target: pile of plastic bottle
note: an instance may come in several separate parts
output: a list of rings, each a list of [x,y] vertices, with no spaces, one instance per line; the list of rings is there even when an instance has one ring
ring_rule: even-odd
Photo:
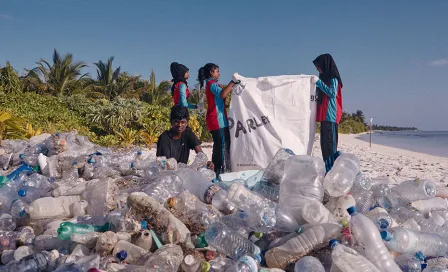
[[[310,271],[314,272],[333,271],[351,272],[368,271],[416,271],[433,272],[448,271],[448,208],[445,189],[428,180],[410,180],[397,185],[390,185],[386,177],[369,177],[360,173],[360,160],[352,154],[344,153],[338,157],[332,169],[327,174],[322,160],[311,156],[300,156],[287,149],[280,149],[266,168],[247,178],[230,178],[238,173],[225,174],[218,177],[207,166],[207,156],[200,152],[189,166],[171,159],[157,158],[137,149],[117,150],[97,146],[75,132],[67,133],[45,134],[34,137],[28,141],[4,140],[0,148],[0,238],[1,261],[0,271],[183,271],[187,272],[208,271],[246,272],[267,271]]]

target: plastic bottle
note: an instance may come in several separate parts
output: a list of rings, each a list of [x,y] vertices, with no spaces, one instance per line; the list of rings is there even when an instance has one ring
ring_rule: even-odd
[[[380,213],[370,214],[372,215],[367,215],[368,218],[372,220],[379,230],[381,231],[390,229],[393,225],[394,224],[393,219],[388,213],[384,212],[378,212]]]
[[[26,204],[20,199],[15,199],[11,204],[11,215],[16,218],[22,218],[26,217],[26,214],[27,204]]]
[[[341,244],[335,239],[334,239],[329,242],[330,247],[332,251],[331,257],[334,264],[343,272],[382,272],[378,268],[363,256],[355,250],[351,248]]]
[[[358,211],[364,214],[368,212],[370,208],[374,205],[375,199],[374,201],[373,192],[369,189],[372,187],[372,183],[371,179],[367,176],[363,174],[358,174],[350,191],[350,193],[354,198],[356,203],[356,207]]]
[[[290,262],[295,261],[306,255],[313,250],[324,246],[332,239],[336,238],[340,235],[341,225],[330,223],[323,223],[325,224],[315,225],[305,229],[302,233],[294,238],[290,239],[283,245],[273,248],[266,252],[265,257],[267,264],[270,268],[279,268],[284,269]]]
[[[325,272],[325,270],[321,262],[317,258],[310,256],[305,256],[297,261],[294,268],[294,272]]]
[[[448,268],[445,266],[438,265],[436,266],[431,266],[424,269],[423,272],[448,272]]]
[[[266,168],[263,173],[262,180],[266,181],[270,184],[274,186],[279,186],[282,181],[283,176],[285,169],[286,162],[291,156],[295,155],[293,151],[289,149],[283,148],[282,148],[275,154]]]
[[[395,257],[395,261],[403,271],[412,272],[418,272],[422,271],[422,265],[425,259],[425,256],[420,252],[416,252],[418,253],[406,254],[402,254],[396,258]]]
[[[50,196],[49,188],[45,188],[41,189],[41,188],[30,187],[26,186],[28,187],[20,187],[18,191],[17,192],[17,197],[21,200],[26,203],[30,203],[37,199],[44,197]]]
[[[335,207],[333,214],[336,221],[339,221],[344,220],[348,222],[352,219],[351,218],[347,211],[348,208],[355,205],[355,199],[349,194],[346,195],[338,198]]]
[[[305,203],[310,200],[315,200],[322,203],[324,191],[322,183],[325,173],[325,167],[321,159],[310,156],[293,156],[287,160],[284,167],[284,176],[280,186],[280,190],[279,207],[293,216],[299,224],[304,222],[301,213],[302,208]]]
[[[383,208],[390,208],[402,206],[406,205],[414,201],[420,200],[424,200],[432,198],[436,195],[436,185],[432,182],[427,180],[415,179],[417,180],[403,182],[392,188],[390,194],[384,198],[380,198],[376,201],[382,206],[386,206]]]
[[[362,244],[365,248],[366,256],[380,271],[387,272],[399,272],[401,271],[394,261],[383,242],[379,232],[375,224],[368,218],[364,215],[357,212],[355,207],[351,207],[346,211],[351,215],[350,226],[353,236],[358,243]]]
[[[193,162],[189,167],[190,169],[197,170],[202,167],[207,165],[207,163],[208,159],[206,154],[202,152],[198,152],[200,153],[197,153],[195,158]]]
[[[343,153],[336,159],[332,168],[325,177],[324,182],[324,186],[325,190],[329,195],[334,197],[346,195],[350,190],[352,186],[356,176],[358,174],[360,166],[360,161],[355,155],[347,153]]]
[[[422,232],[433,233],[431,234],[436,234],[446,239],[448,239],[448,228],[445,227],[441,227],[436,224],[433,223],[432,220],[426,219],[422,216],[417,216],[419,217],[414,217],[414,220],[420,225],[421,229]]]
[[[309,201],[305,203],[302,209],[302,216],[307,223],[311,224],[332,223],[336,223],[333,215],[322,203],[312,200],[314,201]]]
[[[24,210],[30,215],[31,219],[38,219],[60,217],[71,217],[70,207],[73,203],[81,201],[81,196],[77,195],[78,196],[61,196],[57,198],[47,197],[41,198],[34,201]]]
[[[226,270],[224,271],[229,272],[257,272],[258,270],[258,266],[257,262],[253,257],[249,256],[243,256],[236,262]]]
[[[420,200],[412,202],[411,205],[413,208],[423,213],[426,213],[434,211],[440,211],[447,210],[448,208],[448,203],[446,199],[438,197],[434,197],[429,199],[424,200]]]
[[[223,224],[218,222],[213,224],[206,230],[205,235],[205,239],[207,243],[218,251],[225,254],[234,260],[237,260],[241,257],[246,254],[260,254],[260,249],[253,243],[245,237],[241,236],[231,229]]]
[[[209,272],[220,272],[225,271],[234,264],[234,261],[228,258],[223,257],[219,257],[213,259],[208,262],[210,265],[210,267]]]
[[[275,186],[269,185],[271,184],[266,181],[262,180],[258,182],[257,182],[253,188],[252,187],[252,191],[274,202],[278,203],[279,199],[279,191],[280,187],[279,186]]]
[[[109,224],[107,223],[103,226],[97,226],[86,224],[77,224],[70,222],[64,222],[60,224],[60,226],[57,231],[58,237],[58,238],[62,240],[69,240],[73,233],[74,234],[84,234],[90,232],[104,232],[108,230],[109,228]]]
[[[272,210],[273,209],[265,208],[264,209],[260,209],[256,211],[237,211],[229,215],[226,215],[221,218],[221,222],[229,226],[233,226],[236,225],[241,226],[248,230],[262,232],[270,231],[276,224],[275,215]]]
[[[30,172],[34,171],[34,168],[26,164],[22,164],[22,165],[6,176],[7,183],[8,182],[10,182],[19,178],[19,176],[21,173]]]
[[[16,219],[12,216],[10,214],[4,213],[0,215],[0,231],[13,231],[16,227]]]
[[[69,171],[63,178],[63,182],[70,184],[72,184],[77,181],[77,180],[79,177],[78,167],[78,163],[77,162],[73,162],[71,167]]]
[[[429,233],[420,232],[403,228],[402,227],[398,227],[394,229],[387,231],[382,231],[381,234],[382,238],[386,241],[386,246],[392,250],[396,252],[405,253],[414,253],[420,251],[427,256],[444,256],[448,254],[448,243],[438,235]]]

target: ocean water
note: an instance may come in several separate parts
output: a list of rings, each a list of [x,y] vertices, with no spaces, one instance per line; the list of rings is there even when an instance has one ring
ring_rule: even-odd
[[[374,132],[372,135],[372,143],[387,146],[393,147],[436,156],[448,157],[448,131],[407,131],[405,132]],[[365,134],[358,137],[361,140],[369,142],[369,134]]]

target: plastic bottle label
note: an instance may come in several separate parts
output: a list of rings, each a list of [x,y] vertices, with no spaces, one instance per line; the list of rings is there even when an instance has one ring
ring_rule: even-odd
[[[206,204],[211,204],[212,202],[213,197],[221,188],[215,185],[212,185],[205,191],[204,196],[204,200]]]

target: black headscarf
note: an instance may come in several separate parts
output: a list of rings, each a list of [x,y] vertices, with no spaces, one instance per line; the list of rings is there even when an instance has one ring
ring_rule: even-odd
[[[173,78],[172,80],[173,84],[171,90],[172,95],[174,95],[174,90],[175,86],[178,82],[182,82],[186,84],[187,85],[186,79],[184,77],[186,72],[190,70],[184,65],[180,64],[176,62],[172,62],[170,66],[170,70]]]
[[[329,54],[323,54],[319,56],[312,62],[322,70],[322,73],[319,74],[319,78],[326,83],[330,81],[333,78],[337,78],[339,84],[343,85],[338,69],[335,62],[334,61],[333,57]]]

